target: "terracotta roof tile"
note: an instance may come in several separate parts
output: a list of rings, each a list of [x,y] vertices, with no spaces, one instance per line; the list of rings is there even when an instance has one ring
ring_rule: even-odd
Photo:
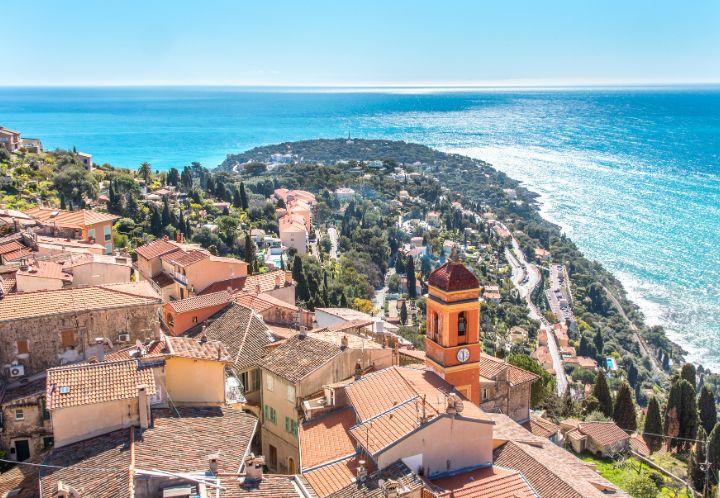
[[[307,336],[296,335],[290,338],[283,344],[275,349],[261,360],[260,365],[269,371],[291,382],[298,382],[342,353],[341,348],[330,344],[324,341]]]
[[[152,369],[143,367],[135,359],[121,362],[106,362],[95,364],[85,364],[74,366],[50,368],[47,372],[47,406],[50,410],[117,400],[134,398],[138,396],[138,386],[142,385],[146,386],[148,395],[155,395],[156,387]]]
[[[265,324],[252,310],[237,304],[233,304],[212,316],[206,322],[210,324],[205,328],[204,333],[208,339],[222,342],[227,350],[231,361],[238,371],[256,367],[266,354],[265,346],[273,342],[274,338]],[[195,328],[187,333],[196,336],[201,333],[202,328]]]
[[[348,432],[357,420],[351,408],[347,407],[302,424],[299,431],[302,469],[311,469],[319,465],[356,454],[355,444]]]
[[[299,311],[298,307],[265,293],[257,294],[251,293],[249,288],[245,290],[235,293],[233,299],[237,303],[252,309],[258,313],[261,313],[274,307],[278,307],[294,311]]]
[[[25,211],[25,213],[37,219],[41,224],[48,225],[53,225],[65,228],[80,228],[104,222],[111,222],[121,217],[111,214],[88,210],[68,211],[51,208],[43,208],[37,207]]]
[[[22,384],[11,387],[8,387],[4,395],[0,400],[1,404],[5,406],[10,406],[27,402],[27,398],[45,394],[46,388],[46,379],[44,377]]]
[[[180,337],[166,336],[164,339],[167,345],[168,353],[173,356],[184,357],[186,358],[226,362],[230,359],[229,354],[222,342],[214,340],[205,340],[186,337]]]
[[[171,307],[176,313],[183,313],[231,303],[232,301],[232,296],[227,290],[214,293],[197,296],[175,301],[170,301],[167,305]]]
[[[25,465],[17,465],[0,474],[0,496],[4,497],[23,498],[37,498],[39,491],[38,477],[39,467],[35,465],[26,465],[32,463],[37,464],[41,463],[42,459],[42,455],[36,455],[25,461]],[[18,494],[8,494],[13,490]]]
[[[493,466],[474,470],[448,477],[430,481],[436,489],[438,498],[534,498],[539,496],[519,472],[510,470],[497,466]]]
[[[19,270],[16,275],[21,275],[27,277],[47,278],[63,280],[68,282],[72,281],[72,276],[62,270],[66,267],[61,264],[49,261],[37,261],[29,266],[27,271]]]
[[[8,253],[20,250],[26,248],[25,246],[17,241],[10,241],[0,245],[0,255],[4,255]]]
[[[176,251],[181,250],[175,245],[162,239],[159,239],[136,248],[135,253],[149,260]]]
[[[33,251],[29,248],[23,247],[25,248],[20,249],[10,252],[8,252],[2,255],[2,260],[7,262],[12,261],[16,261],[29,256],[33,254]]]
[[[375,417],[352,428],[350,433],[361,446],[370,454],[374,455],[413,431],[420,426],[419,418],[422,411],[423,400],[418,396],[415,397]]]
[[[259,288],[259,293],[266,293],[270,291],[290,285],[289,283],[286,283],[286,272],[283,270],[273,270],[265,273],[247,276],[245,280],[243,290],[253,293],[257,293]]]
[[[221,498],[304,498],[305,495],[301,492],[293,476],[264,475],[261,481],[246,482],[244,477],[225,477],[221,478],[220,482],[224,489],[220,493]]]
[[[608,445],[628,439],[630,436],[623,430],[613,422],[583,422],[579,424],[578,430],[583,434],[586,435],[600,445]]]
[[[545,418],[530,414],[530,420],[522,425],[533,434],[540,437],[549,438],[560,432],[560,426]]]
[[[49,290],[12,294],[4,296],[0,309],[0,322],[4,321],[38,317],[65,313],[93,311],[103,309],[160,304],[161,300],[146,281],[119,285],[106,285]]]
[[[354,408],[360,421],[369,419],[419,395],[403,377],[397,368],[388,368],[365,376],[349,385],[346,389],[347,396]]]
[[[175,284],[175,280],[169,275],[163,271],[159,273],[155,276],[150,279],[161,289]]]
[[[471,272],[462,264],[449,261],[444,264],[431,273],[428,279],[428,285],[432,286],[445,291],[455,291],[471,289],[479,289],[479,282],[475,275]]]
[[[511,385],[519,385],[528,382],[533,382],[539,379],[537,375],[521,368],[510,364],[503,360],[486,354],[481,354],[480,361],[480,376],[489,379],[493,379],[503,370],[507,369],[507,377]]]
[[[400,486],[401,493],[408,496],[415,496],[415,492],[421,491],[424,487],[424,482],[405,465],[402,461],[399,460],[380,471],[375,471],[368,475],[366,479],[361,483],[354,482],[347,485],[343,488],[332,493],[328,498],[384,498],[385,494],[382,487],[382,483],[392,480],[396,481]]]
[[[190,251],[177,251],[165,254],[160,256],[161,260],[181,267],[186,267],[208,258],[210,257],[209,253],[198,250],[192,250]]]
[[[336,492],[341,490],[351,484],[356,476],[357,469],[359,465],[360,456],[353,456],[329,465],[323,466],[303,474],[305,479],[319,498],[325,498]]]
[[[192,408],[179,406],[176,410],[152,409],[153,422],[150,428],[143,430],[135,428],[134,433],[135,469],[147,469],[171,472],[205,472],[208,466],[207,455],[215,453],[219,454],[219,473],[237,473],[257,428],[257,418],[238,410],[217,407]],[[129,495],[130,477],[130,450],[131,446],[130,429],[124,429],[58,448],[53,449],[44,462],[48,465],[56,465],[62,468],[43,468],[40,477],[42,481],[43,498],[51,498],[58,480],[81,490],[83,495],[95,498],[114,498]],[[102,468],[103,472],[90,472],[87,468]],[[265,495],[240,494],[239,496],[261,497]]]

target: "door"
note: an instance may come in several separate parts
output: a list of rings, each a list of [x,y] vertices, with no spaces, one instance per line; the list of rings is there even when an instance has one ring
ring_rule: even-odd
[[[14,442],[16,453],[16,461],[24,461],[30,458],[30,453],[29,440],[17,440]]]
[[[290,475],[294,475],[296,472],[296,467],[294,459],[291,457],[289,457],[288,462],[288,474]]]
[[[269,466],[274,469],[278,468],[277,467],[277,449],[273,445],[269,445]]]

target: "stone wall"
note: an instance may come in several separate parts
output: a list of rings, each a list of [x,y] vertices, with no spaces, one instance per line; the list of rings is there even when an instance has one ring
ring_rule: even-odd
[[[44,416],[43,404],[45,395],[41,395],[29,396],[21,400],[2,405],[2,416],[3,424],[0,433],[0,448],[8,453],[11,459],[15,459],[14,446],[16,440],[28,440],[31,458],[43,451],[47,445],[45,438],[52,437],[52,426],[49,416]],[[16,410],[22,410],[22,420],[16,420]]]
[[[159,304],[127,306],[101,310],[97,310],[0,322],[0,377],[8,378],[8,366],[14,361],[24,365],[26,376],[41,372],[49,368],[86,359],[99,353],[96,339],[101,337],[110,340],[104,348],[106,352],[133,344],[138,340],[143,342],[155,336],[159,329]],[[74,345],[70,347],[63,347],[62,339],[64,331],[74,331]],[[18,354],[17,342],[21,340],[28,340],[29,354]],[[128,333],[130,337],[128,342],[118,343],[120,333]]]

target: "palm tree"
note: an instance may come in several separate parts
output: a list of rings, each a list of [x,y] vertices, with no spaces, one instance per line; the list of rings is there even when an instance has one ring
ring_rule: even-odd
[[[146,186],[148,185],[149,179],[152,174],[151,166],[148,162],[144,162],[139,166],[138,170],[138,174],[144,179]]]

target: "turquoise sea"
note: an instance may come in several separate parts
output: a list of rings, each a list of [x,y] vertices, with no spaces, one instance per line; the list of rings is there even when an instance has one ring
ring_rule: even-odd
[[[133,167],[146,160],[160,170],[197,160],[209,167],[219,164],[227,153],[282,141],[337,136],[402,139],[484,159],[541,194],[544,216],[561,225],[587,254],[616,273],[651,322],[665,325],[671,338],[685,347],[693,360],[720,370],[720,141],[720,88],[510,89],[457,90],[413,89],[74,88],[0,88],[0,124],[42,139],[47,148],[74,146],[95,156],[96,162]]]

